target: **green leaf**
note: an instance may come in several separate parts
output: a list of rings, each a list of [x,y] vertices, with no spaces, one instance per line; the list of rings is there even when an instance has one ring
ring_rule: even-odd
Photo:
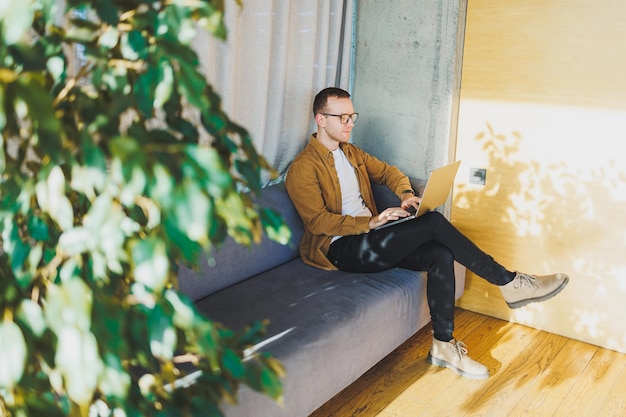
[[[113,95],[108,101],[107,114],[96,113],[92,115],[96,116],[106,116],[107,120],[113,118],[123,112],[130,104],[132,96],[128,94],[131,90],[128,77],[129,72],[123,65],[112,65],[94,67],[91,79],[94,85],[109,90]],[[115,130],[110,131],[112,136],[119,132],[116,125]],[[92,107],[87,103],[83,106],[81,105],[80,109]],[[98,119],[88,118],[89,114],[85,114],[86,120],[96,120]],[[95,127],[90,127],[90,129],[95,129]],[[97,103],[91,103],[94,105]]]
[[[97,341],[94,335],[88,330],[81,330],[70,325],[64,325],[59,330],[55,358],[55,362],[64,379],[64,384],[68,395],[72,401],[84,406],[89,404],[93,397],[103,365],[98,350]]]
[[[180,225],[177,218],[174,216],[165,216],[163,225],[167,236],[171,243],[170,246],[174,254],[184,263],[189,264],[195,264],[199,257],[203,247],[197,242],[192,240],[180,229]]]
[[[118,8],[109,0],[96,0],[92,2],[101,19],[111,25],[116,25],[118,21],[118,17],[117,12]]]
[[[202,191],[196,182],[187,181],[183,184],[183,188],[176,193],[177,197],[174,203],[176,218],[180,228],[190,240],[199,242],[201,244],[206,242],[209,228],[208,222],[212,208],[211,203],[208,198]]]
[[[231,349],[225,349],[222,359],[223,364],[225,369],[235,378],[239,379],[245,377],[245,368],[240,357]]]
[[[150,312],[149,319],[150,349],[152,354],[156,357],[165,360],[170,360],[173,358],[174,352],[177,342],[177,334],[175,329],[173,326],[169,315],[164,312],[160,305],[158,305]]]
[[[113,139],[109,142],[109,148],[112,154],[118,157],[123,161],[124,161],[136,155],[141,155],[141,149],[138,142],[134,139],[129,137],[122,136],[118,136]]]
[[[120,202],[127,207],[132,207],[135,203],[136,198],[143,195],[147,182],[147,177],[142,161],[133,161],[126,164],[123,169],[125,172],[125,176],[127,180],[119,195]],[[133,162],[140,162],[138,163],[131,163]]]
[[[90,25],[88,26],[73,26],[68,29],[66,33],[66,39],[73,42],[86,44],[95,41],[97,37],[97,33],[96,32],[97,28]],[[74,23],[81,22],[79,21],[74,21]]]
[[[27,261],[28,265],[27,273],[22,276],[18,278],[21,288],[26,289],[30,286],[34,277],[38,274],[39,267],[42,260],[44,251],[43,248],[43,243],[38,243],[30,246],[30,250]]]
[[[230,173],[226,170],[222,160],[216,149],[202,146],[187,146],[186,152],[201,168],[207,176],[207,186],[209,194],[213,197],[217,198],[225,196],[225,190],[232,186],[233,181]]]
[[[138,108],[144,117],[148,118],[151,117],[155,100],[155,90],[157,85],[158,69],[150,67],[144,73],[140,75],[136,82],[134,93]]]
[[[214,398],[210,398],[204,397],[196,396],[191,398],[191,402],[192,408],[190,417],[224,417],[223,412],[219,408]]]
[[[131,30],[128,34],[128,38],[127,40],[129,45],[136,53],[137,59],[141,60],[145,59],[148,52],[148,43],[141,32],[137,30]]]
[[[195,29],[193,26],[193,21],[190,17],[190,7],[186,7],[178,2],[173,2],[165,8],[158,14],[157,31],[161,36],[167,36],[171,38],[175,38],[178,44],[187,46],[195,33]]]
[[[181,298],[181,297],[177,292],[170,290],[166,290],[165,297],[168,301],[174,310],[173,319],[174,326],[184,330],[191,330],[196,319],[196,314],[195,309],[189,300]]]
[[[118,44],[120,37],[120,33],[114,26],[104,27],[103,33],[100,36],[98,40],[98,44],[103,47],[107,49],[112,49]]]
[[[254,241],[258,241],[260,238],[254,224],[254,213],[248,211],[244,199],[238,192],[231,191],[224,198],[215,200],[216,210],[220,217],[224,219],[230,234],[238,243],[245,245],[249,245]]]
[[[25,340],[21,330],[18,325],[11,321],[5,321],[0,323],[0,388],[11,389],[19,382],[22,377],[23,372],[27,355],[27,348]]]
[[[66,327],[70,326],[83,331],[88,331],[91,326],[91,320],[92,292],[82,280],[78,278],[72,278],[58,285],[49,285],[45,305],[45,316],[47,324],[55,333],[59,337],[61,337],[61,333]]]
[[[11,45],[16,43],[25,38],[30,28],[33,21],[34,9],[29,1],[12,2],[3,0],[0,4],[0,22],[2,27],[3,43],[6,45]]]
[[[286,371],[284,365],[277,359],[273,357],[267,352],[259,353],[259,359],[263,364],[280,378],[286,376]]]
[[[204,92],[206,85],[206,80],[204,77],[193,64],[188,61],[183,60],[178,62],[179,63],[180,71],[178,75],[178,80],[180,84],[181,93],[190,104],[198,108],[203,113],[205,112],[209,105],[208,99],[205,94],[199,94],[199,92]]]
[[[24,71],[35,72],[41,71],[47,68],[50,71],[46,64],[46,53],[44,49],[44,45],[39,41],[34,44],[18,43],[12,46],[13,55],[15,60],[22,66]]]
[[[4,141],[1,137],[0,140],[0,175],[3,175],[6,169],[6,157],[4,149]]]
[[[261,381],[261,375],[262,369],[258,362],[254,361],[252,362],[248,362],[246,368],[246,384],[253,389],[259,392],[263,392],[263,385]]]
[[[100,378],[98,387],[104,395],[122,400],[127,398],[129,389],[132,383],[131,378],[124,368],[119,358],[115,355],[109,353],[104,356],[104,366],[102,374]]]
[[[241,336],[202,317],[189,300],[176,294],[176,264],[198,265],[201,252],[221,243],[228,233],[244,244],[260,237],[263,227],[269,236],[284,241],[286,229],[272,212],[265,213],[239,194],[238,185],[259,189],[261,171],[270,167],[255,151],[248,133],[223,112],[219,95],[209,86],[190,43],[199,25],[224,37],[224,1],[168,1],[66,0],[65,5],[53,0],[0,1],[0,46],[4,69],[0,71],[0,167],[1,184],[0,225],[2,247],[0,297],[9,324],[10,344],[0,337],[0,374],[10,389],[0,388],[1,404],[5,393],[15,394],[18,406],[7,411],[13,415],[87,415],[94,400],[103,405],[101,414],[121,412],[129,416],[147,416],[220,414],[218,403],[235,395],[236,388],[247,379],[249,362],[255,362],[257,388],[277,396],[275,365],[260,355],[245,361],[240,358],[244,344],[259,334],[251,330]],[[179,350],[201,355],[198,366],[204,373],[195,386],[171,394],[159,391],[171,371],[170,358]],[[154,378],[149,391],[142,392],[133,376],[137,368]],[[20,357],[7,367],[1,361],[12,346]],[[77,47],[82,49],[80,68],[71,67]],[[8,148],[8,137],[17,144]]]
[[[46,62],[46,68],[52,76],[55,81],[60,81],[65,75],[66,68],[65,67],[65,62],[63,58],[59,56],[51,56]]]
[[[112,25],[116,25],[118,22],[117,8],[115,4],[110,0],[95,0],[92,2],[99,16],[103,21]]]
[[[243,160],[239,159],[235,161],[236,170],[243,175],[245,179],[247,184],[249,184],[252,189],[257,190],[261,189],[261,185],[260,166],[252,160]]]
[[[161,291],[164,287],[169,274],[170,267],[166,245],[161,239],[151,237],[134,242],[132,249],[132,257],[134,265],[134,279],[138,282],[142,284],[156,292]]]
[[[139,59],[139,54],[133,47],[131,37],[128,33],[123,33],[121,37],[120,52],[121,50],[122,55],[125,59],[130,61],[134,61]]]
[[[18,238],[18,239],[14,241],[14,249],[12,253],[12,259],[11,266],[17,277],[21,276],[24,270],[24,264],[29,255],[30,251],[30,246]]]
[[[265,333],[266,329],[266,323],[262,321],[255,321],[246,327],[245,331],[238,337],[238,343],[241,345],[246,347],[251,346],[259,342],[261,338]]]
[[[4,172],[6,164],[4,150],[4,139],[3,135],[0,135],[0,150],[2,159],[0,161],[0,174]],[[0,82],[0,108],[5,109],[5,92],[4,87]],[[0,111],[0,131],[2,131],[6,125],[7,120],[7,116],[4,111]]]
[[[31,237],[36,240],[44,241],[49,238],[49,231],[48,224],[40,217],[35,215],[31,215],[28,219],[28,229]]]
[[[224,24],[223,17],[223,10],[215,10],[208,16],[210,17],[200,20],[201,27],[208,31],[218,38],[221,39],[226,39],[227,30]]]
[[[152,168],[152,180],[148,187],[150,190],[150,196],[161,203],[165,207],[170,207],[170,201],[175,184],[175,178],[162,163],[156,163]]]
[[[260,218],[268,237],[272,240],[284,245],[286,245],[290,242],[291,236],[291,231],[287,225],[284,222],[281,215],[277,211],[267,208],[261,208],[259,211]]]
[[[118,293],[119,289],[114,281],[100,287],[98,292],[98,296],[94,298],[93,309],[93,313],[94,317],[98,317],[96,325],[92,326],[92,330],[100,345],[105,347],[104,351],[111,352],[121,358],[128,357],[130,351],[138,348],[125,336],[129,330],[130,318],[128,305],[124,302],[120,302]]]
[[[59,238],[58,245],[59,249],[60,249],[69,255],[74,255],[86,252],[95,246],[97,237],[92,234],[86,227],[76,227],[63,232]]]
[[[65,194],[65,177],[59,165],[52,167],[47,177],[41,178],[36,185],[36,193],[38,202],[40,206],[59,226],[61,230],[67,230],[72,227],[74,220],[74,215],[71,203]]]
[[[68,154],[60,139],[60,132],[61,126],[57,116],[54,112],[53,100],[48,91],[45,78],[41,74],[25,73],[19,76],[16,81],[8,86],[6,92],[8,97],[10,90],[14,97],[15,116],[21,119],[28,118],[33,122],[32,133],[32,143],[37,146],[37,150],[42,154],[46,154],[48,160],[59,161],[60,159],[67,160]]]
[[[196,25],[194,21],[186,18],[187,19],[181,19],[179,25],[177,34],[177,38],[180,43],[184,45],[188,45],[192,42],[195,37],[197,31],[196,29]]]
[[[271,397],[277,399],[282,396],[282,386],[280,380],[277,375],[268,368],[264,368],[261,372],[261,381],[262,391]]]
[[[111,195],[107,193],[104,193],[99,195],[93,203],[84,222],[85,227],[89,229],[95,234],[102,229],[113,213],[115,209],[113,199]]]
[[[19,228],[13,216],[5,215],[2,224],[2,245],[4,252],[8,254],[11,268],[14,274],[18,276],[22,274],[24,269],[24,264],[30,252],[30,248],[21,238],[19,232]]]
[[[24,299],[19,306],[16,317],[24,323],[33,333],[36,337],[40,337],[47,328],[41,307],[36,303],[28,299]]]
[[[102,191],[106,183],[106,173],[103,168],[91,166],[74,165],[72,168],[72,179],[70,185],[72,189],[81,193],[91,200],[96,198],[96,194]]]
[[[166,59],[162,59],[159,63],[157,85],[154,92],[154,108],[161,109],[164,105],[164,104],[170,100],[174,86],[174,72],[170,64]]]
[[[220,342],[217,330],[214,324],[206,320],[199,318],[196,323],[192,332],[188,333],[188,334],[191,339],[196,341],[196,345],[199,350],[198,353],[202,354],[207,358],[210,368],[213,373],[219,373],[221,368],[219,362],[217,352],[219,342]]]
[[[198,143],[199,135],[197,126],[192,123],[184,118],[168,112],[169,114],[166,120],[173,131],[177,131],[182,136],[182,140],[186,143]],[[167,107],[172,100],[171,99],[166,103],[165,107]]]

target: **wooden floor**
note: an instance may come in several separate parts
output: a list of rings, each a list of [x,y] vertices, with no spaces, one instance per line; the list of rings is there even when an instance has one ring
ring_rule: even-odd
[[[584,417],[607,416],[626,417],[626,355],[546,332],[457,309],[455,336],[468,346],[470,356],[488,366],[492,377],[482,381],[464,379],[449,370],[429,365],[426,360],[431,340],[431,326],[424,328],[357,381],[315,412],[309,417],[405,417],[428,416],[436,417],[487,416],[507,417],[518,416],[577,416]]]

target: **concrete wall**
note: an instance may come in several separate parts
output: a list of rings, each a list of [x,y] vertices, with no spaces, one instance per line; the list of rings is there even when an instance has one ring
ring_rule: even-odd
[[[465,0],[369,0],[357,2],[356,31],[353,96],[356,111],[360,113],[360,119],[353,131],[353,142],[374,155],[397,166],[409,175],[424,178],[431,169],[446,164],[454,153],[454,138],[456,130],[456,113],[458,106],[458,80],[460,75],[459,40],[462,36],[465,16]]]

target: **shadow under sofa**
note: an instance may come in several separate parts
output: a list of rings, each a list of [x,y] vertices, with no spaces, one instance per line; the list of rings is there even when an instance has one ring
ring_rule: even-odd
[[[430,321],[430,317],[425,295],[425,274],[398,268],[376,273],[348,273],[340,271],[326,271],[303,264],[298,252],[298,245],[303,233],[303,225],[281,182],[265,188],[257,200],[259,206],[277,209],[292,232],[291,243],[283,246],[264,237],[260,244],[248,249],[229,240],[214,254],[215,266],[205,265],[199,273],[182,267],[179,273],[180,291],[192,299],[199,310],[208,317],[234,330],[240,330],[255,320],[269,319],[266,338],[257,348],[269,352],[284,364],[287,375],[283,380],[285,405],[280,405],[273,400],[244,386],[238,391],[238,405],[223,405],[226,417],[306,417],[361,376]],[[398,199],[387,187],[372,184],[378,210],[400,204]],[[456,299],[462,296],[466,270],[456,264]],[[412,179],[414,189],[421,192],[425,182]]]

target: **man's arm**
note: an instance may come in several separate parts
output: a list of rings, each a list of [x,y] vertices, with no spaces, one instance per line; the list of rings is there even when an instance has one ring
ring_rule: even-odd
[[[393,191],[400,199],[404,199],[403,192],[409,190],[413,190],[409,178],[400,169],[381,160],[355,146],[355,151],[359,153],[359,157],[363,162],[365,169],[364,175],[371,181],[378,184],[383,184]]]
[[[358,234],[368,232],[370,217],[363,217],[345,216],[341,214],[341,197],[336,188],[339,184],[333,184],[332,178],[326,178],[324,172],[320,172],[314,163],[303,158],[295,161],[290,168],[285,181],[287,191],[307,230],[315,235],[338,236]]]
[[[372,217],[369,222],[370,230],[388,223],[410,215],[409,208],[417,209],[421,200],[412,188],[409,178],[395,166],[382,161],[357,147],[353,147],[354,155],[357,160],[362,161],[362,164],[357,164],[362,171],[362,174],[370,181],[387,186],[400,198],[401,202],[400,207],[390,207],[377,215]],[[374,203],[372,194],[367,197],[372,199],[372,205]],[[368,193],[372,191],[367,183]]]

